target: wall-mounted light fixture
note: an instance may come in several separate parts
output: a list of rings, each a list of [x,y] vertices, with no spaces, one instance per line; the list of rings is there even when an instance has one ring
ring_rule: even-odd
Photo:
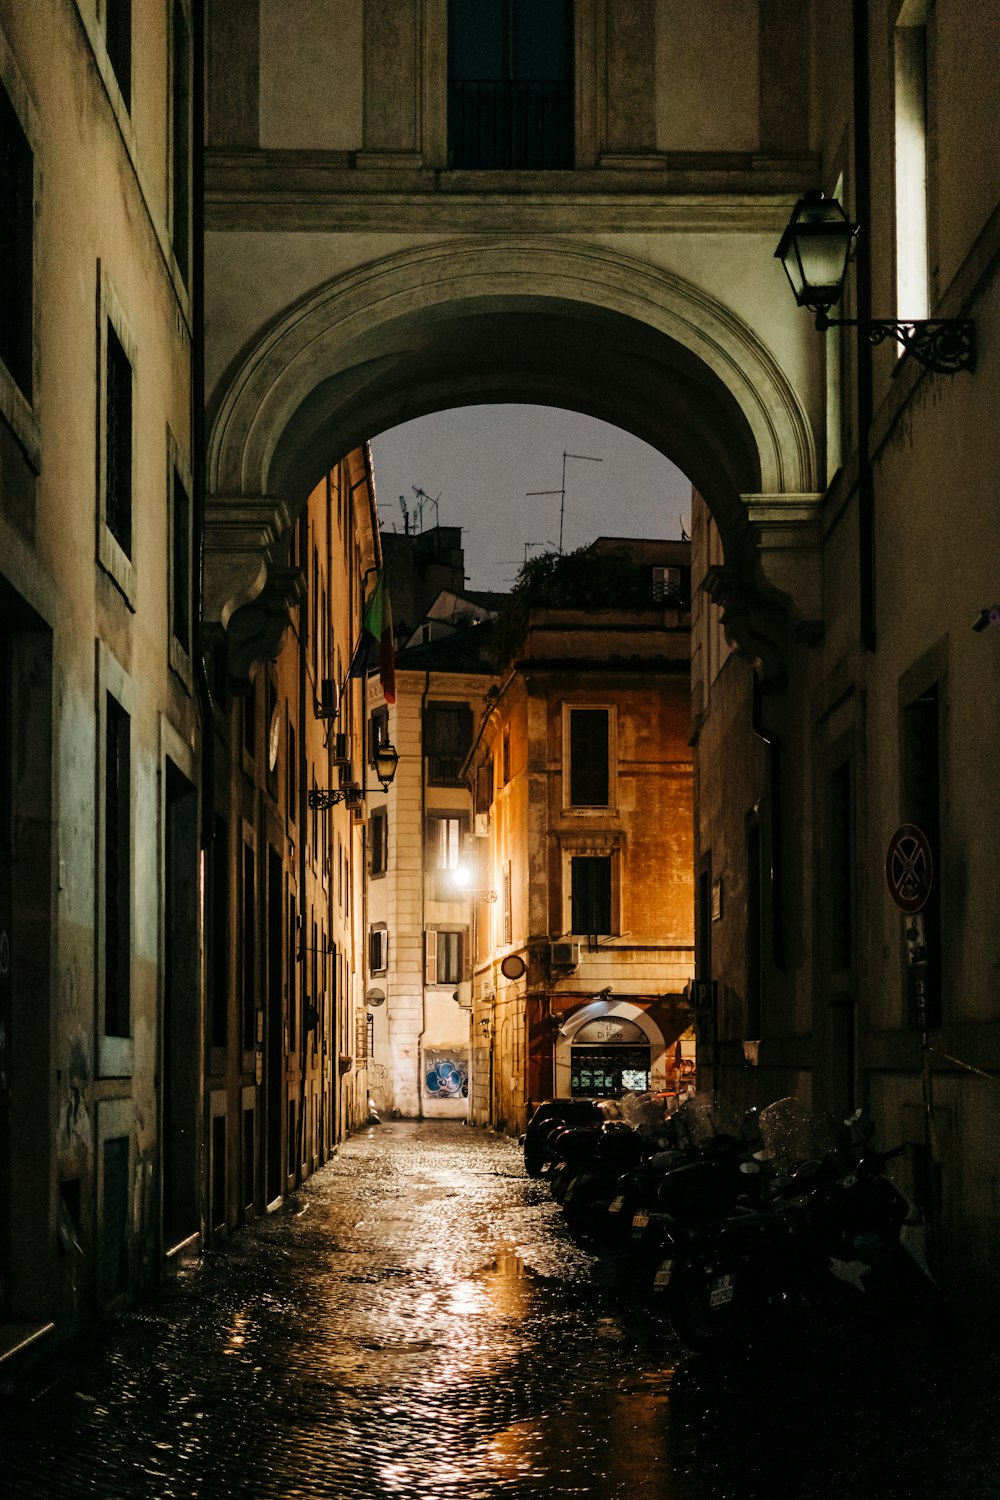
[[[375,771],[379,782],[379,788],[369,788],[356,785],[348,785],[338,789],[317,789],[309,791],[308,802],[310,809],[327,810],[342,801],[353,807],[365,799],[370,791],[379,790],[386,794],[395,775],[399,758],[398,752],[391,743],[385,742],[376,749],[374,760]]]
[[[847,269],[861,226],[850,222],[839,202],[817,190],[808,193],[798,201],[774,254],[783,265],[798,306],[807,307],[816,314],[815,327],[822,332],[833,326],[854,326],[860,328],[873,346],[893,337],[921,364],[937,373],[952,374],[975,369],[975,324],[968,320],[932,320],[884,319],[870,320],[829,318],[829,309],[842,297]]]

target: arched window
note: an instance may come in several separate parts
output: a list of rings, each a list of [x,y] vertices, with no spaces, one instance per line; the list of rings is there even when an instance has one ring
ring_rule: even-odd
[[[573,0],[449,0],[449,166],[456,169],[505,169],[542,170],[565,169],[573,167]]]

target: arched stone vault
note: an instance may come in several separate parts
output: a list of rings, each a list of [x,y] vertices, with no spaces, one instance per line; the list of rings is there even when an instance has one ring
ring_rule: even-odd
[[[510,240],[485,237],[413,248],[336,278],[301,301],[265,331],[224,385],[213,411],[207,462],[205,617],[227,629],[238,676],[255,660],[276,654],[296,583],[285,564],[289,528],[315,482],[339,455],[390,426],[444,408],[480,402],[530,402],[578,409],[631,431],[672,458],[698,487],[711,508],[723,540],[727,567],[715,570],[711,588],[738,647],[758,661],[766,676],[780,675],[789,625],[819,618],[815,509],[818,502],[816,452],[810,425],[794,389],[757,333],[718,300],[678,276],[607,248],[544,237]]]

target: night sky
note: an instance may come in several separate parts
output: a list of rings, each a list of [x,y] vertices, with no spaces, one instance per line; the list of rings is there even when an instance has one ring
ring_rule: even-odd
[[[546,407],[503,405],[454,409],[401,425],[372,440],[376,489],[382,528],[404,530],[399,495],[403,496],[412,515],[419,503],[415,487],[440,500],[438,515],[433,504],[424,504],[422,527],[414,518],[410,527],[427,530],[436,523],[462,526],[469,588],[499,590],[509,589],[525,556],[558,546],[560,494],[528,496],[528,491],[558,491],[561,487],[563,450],[588,458],[567,460],[563,547],[568,552],[601,536],[679,537],[681,519],[690,530],[690,484],[679,469],[654,449],[618,428],[577,413]]]

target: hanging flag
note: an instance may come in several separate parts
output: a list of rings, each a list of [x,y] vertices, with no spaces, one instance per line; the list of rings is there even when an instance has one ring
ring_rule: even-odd
[[[386,571],[384,567],[379,574],[373,591],[363,611],[360,635],[348,673],[351,678],[366,678],[378,660],[381,684],[387,703],[395,703],[394,652],[391,607],[388,590]]]

